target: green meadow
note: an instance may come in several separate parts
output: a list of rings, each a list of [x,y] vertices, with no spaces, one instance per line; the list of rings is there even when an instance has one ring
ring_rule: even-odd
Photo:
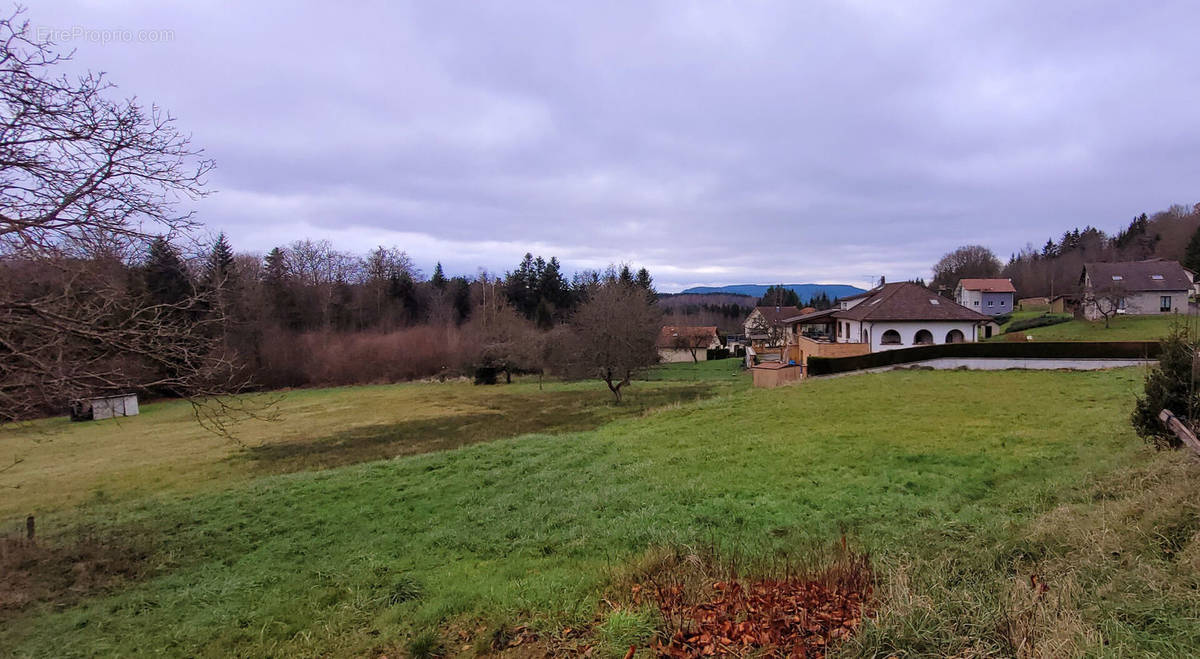
[[[716,555],[750,573],[783,565],[820,565],[840,542],[870,555],[877,582],[876,614],[833,653],[848,656],[1179,656],[1200,650],[1200,464],[1181,453],[1155,453],[1134,436],[1127,419],[1143,373],[1137,369],[1096,372],[893,372],[813,381],[772,390],[750,390],[734,359],[714,363],[671,365],[632,385],[625,403],[616,407],[600,383],[537,383],[476,387],[466,383],[428,383],[292,392],[277,404],[280,420],[247,423],[237,444],[201,433],[181,403],[151,403],[139,418],[80,425],[52,420],[5,432],[0,449],[25,460],[2,474],[5,531],[21,529],[26,512],[39,511],[41,554],[5,562],[4,586],[25,596],[0,609],[0,652],[20,656],[168,655],[173,656],[473,656],[487,654],[507,629],[532,629],[542,653],[593,645],[601,656],[623,656],[630,644],[644,649],[659,626],[655,611],[626,598],[628,576],[663,552]]]

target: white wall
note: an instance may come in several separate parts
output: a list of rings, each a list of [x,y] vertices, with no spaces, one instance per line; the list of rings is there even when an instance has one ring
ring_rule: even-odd
[[[694,362],[692,353],[689,349],[666,348],[659,348],[658,350],[661,363]],[[707,351],[703,347],[696,350],[695,361],[707,361]]]
[[[964,342],[974,342],[976,338],[975,322],[965,321],[881,321],[872,323],[866,323],[871,345],[871,352],[912,347],[916,346],[915,339],[916,333],[924,328],[932,333],[934,344],[945,344],[947,332],[956,329],[962,332]],[[901,335],[901,344],[897,345],[882,344],[882,335],[889,330],[896,330]]]

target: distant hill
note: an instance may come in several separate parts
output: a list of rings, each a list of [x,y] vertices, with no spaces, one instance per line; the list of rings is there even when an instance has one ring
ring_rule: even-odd
[[[864,289],[849,285],[831,284],[784,284],[783,286],[794,291],[802,301],[808,301],[823,291],[831,299],[849,296],[864,292]],[[714,287],[706,286],[693,287],[683,290],[683,294],[708,294],[717,293],[743,295],[748,295],[759,299],[767,290],[770,285],[744,284]]]

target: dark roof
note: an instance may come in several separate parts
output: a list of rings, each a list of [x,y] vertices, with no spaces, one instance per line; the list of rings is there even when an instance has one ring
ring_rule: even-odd
[[[706,347],[714,341],[719,340],[716,326],[691,327],[687,326],[662,326],[656,345],[660,348],[693,347]],[[681,336],[684,342],[682,347],[678,341]]]
[[[922,286],[907,282],[899,282],[884,285],[871,291],[872,295],[848,310],[836,312],[833,317],[846,320],[869,321],[990,321],[991,317],[964,307],[949,299],[942,297]]]
[[[831,315],[839,309],[836,307],[825,310],[805,313],[800,315],[784,319],[783,322],[788,323],[803,323],[821,319]]]
[[[1015,293],[1015,288],[1010,279],[994,278],[966,278],[959,281],[959,286],[966,290],[996,293]]]
[[[800,315],[800,310],[794,306],[758,306],[754,309],[762,314],[766,322],[771,325],[779,324],[787,318]]]
[[[1133,292],[1148,291],[1184,291],[1192,288],[1192,281],[1178,262],[1159,259],[1141,261],[1109,263],[1088,263],[1084,265],[1084,272],[1089,275],[1095,288],[1117,283],[1125,290]]]

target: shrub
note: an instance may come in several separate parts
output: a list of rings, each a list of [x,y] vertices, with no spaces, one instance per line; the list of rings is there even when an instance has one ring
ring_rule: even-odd
[[[1143,395],[1137,398],[1131,418],[1131,422],[1139,436],[1159,448],[1178,448],[1182,443],[1180,439],[1164,426],[1158,417],[1161,410],[1168,409],[1190,427],[1194,427],[1193,415],[1200,400],[1194,389],[1194,372],[1193,355],[1196,347],[1184,325],[1176,323],[1161,344],[1158,364],[1146,375]]]
[[[1043,314],[1043,315],[1028,319],[1013,322],[1005,331],[1007,333],[1018,332],[1038,327],[1049,326],[1069,322],[1074,319],[1070,316],[1060,315]]]
[[[259,346],[259,360],[253,376],[258,385],[269,387],[325,386],[394,382],[446,374],[457,374],[470,346],[459,329],[453,326],[417,326],[388,332],[313,332],[298,334],[282,331],[265,332]]]
[[[1003,325],[1009,322],[1012,318],[1012,313],[1005,313],[993,317],[993,319],[998,325]]]

